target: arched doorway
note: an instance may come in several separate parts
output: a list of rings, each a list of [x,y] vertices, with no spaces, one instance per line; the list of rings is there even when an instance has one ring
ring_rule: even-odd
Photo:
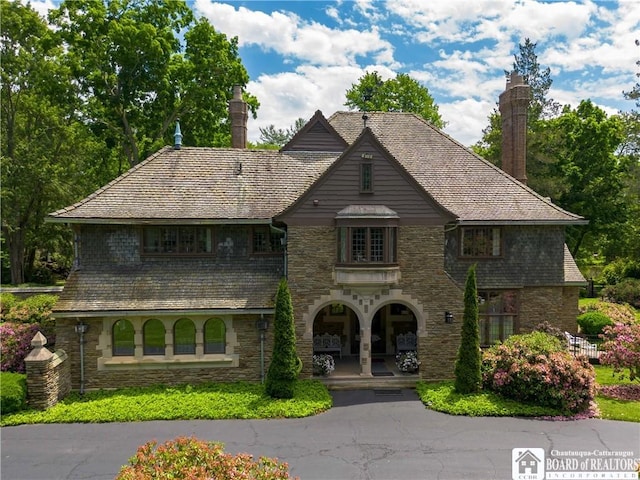
[[[319,310],[314,319],[312,332],[313,336],[313,355],[332,355],[337,368],[348,372],[351,368],[354,374],[359,373],[360,345],[360,324],[357,314],[348,306],[342,303],[337,302],[328,304]]]
[[[398,335],[405,335],[409,333],[416,335],[418,326],[416,316],[407,305],[400,303],[390,303],[380,307],[374,314],[372,318],[371,329],[372,355],[389,356],[397,354],[405,345],[398,346]]]

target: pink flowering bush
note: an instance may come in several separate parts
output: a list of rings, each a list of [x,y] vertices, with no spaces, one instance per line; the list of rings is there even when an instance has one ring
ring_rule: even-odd
[[[636,380],[640,381],[640,323],[617,323],[612,326],[605,327],[602,337],[606,340],[601,346],[600,364],[612,365],[615,373],[620,373],[627,369],[629,370],[629,377],[631,381]]]
[[[115,480],[145,480],[150,479],[163,480],[176,479],[193,480],[226,479],[281,480],[290,479],[287,463],[280,463],[275,459],[263,457],[254,462],[252,455],[242,453],[235,456],[224,452],[222,444],[213,442],[207,442],[193,438],[179,437],[160,446],[154,440],[139,447],[135,456],[129,458],[129,465],[124,465]]]
[[[594,311],[602,313],[612,320],[613,323],[633,323],[635,320],[635,314],[633,309],[629,305],[613,303],[601,301],[586,304],[579,307],[580,314]]]
[[[483,377],[483,387],[504,397],[527,403],[554,408],[564,413],[573,414],[583,412],[589,409],[595,397],[595,372],[585,356],[573,357],[559,340],[543,332],[534,332],[529,334],[512,336],[503,343],[492,347],[484,353],[482,369]]]
[[[25,373],[25,365],[24,360],[31,349],[31,341],[40,328],[39,324],[21,324],[7,322],[0,324],[0,371],[6,371],[20,373]]]

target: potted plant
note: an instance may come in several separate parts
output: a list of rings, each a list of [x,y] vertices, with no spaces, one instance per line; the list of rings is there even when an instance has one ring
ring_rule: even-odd
[[[335,370],[335,362],[333,358],[330,354],[319,354],[317,355],[313,355],[312,363],[313,367],[313,375],[319,375],[326,376]]]
[[[416,351],[405,351],[397,354],[396,357],[396,365],[399,371],[405,373],[414,373],[418,370],[420,363]]]

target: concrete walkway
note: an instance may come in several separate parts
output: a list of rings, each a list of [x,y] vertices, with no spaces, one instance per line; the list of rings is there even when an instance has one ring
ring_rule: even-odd
[[[599,420],[563,422],[508,418],[474,418],[449,416],[425,409],[413,390],[404,390],[395,395],[380,395],[371,390],[332,392],[335,406],[324,414],[302,419],[198,421],[161,421],[121,424],[66,424],[7,427],[1,429],[1,480],[113,479],[138,446],[154,438],[160,442],[180,436],[194,436],[203,440],[223,441],[229,453],[247,452],[257,456],[273,456],[289,463],[291,473],[304,480],[321,479],[452,479],[512,479],[512,449],[542,448],[548,456],[553,452],[581,451],[590,452],[633,451],[634,458],[640,458],[640,424]]]

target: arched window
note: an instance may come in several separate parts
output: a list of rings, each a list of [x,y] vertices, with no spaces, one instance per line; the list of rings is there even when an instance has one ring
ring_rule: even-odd
[[[221,353],[225,353],[226,343],[226,328],[223,320],[219,318],[211,318],[205,323],[204,330],[204,354]]]
[[[181,318],[174,325],[174,354],[195,354],[195,337],[196,331],[194,323],[189,318]]]
[[[134,328],[131,322],[125,319],[120,319],[114,323],[112,330],[112,356],[133,356],[135,348],[134,339]]]
[[[157,319],[152,319],[145,322],[143,329],[143,351],[144,355],[164,355],[165,351],[165,329],[163,323]]]

